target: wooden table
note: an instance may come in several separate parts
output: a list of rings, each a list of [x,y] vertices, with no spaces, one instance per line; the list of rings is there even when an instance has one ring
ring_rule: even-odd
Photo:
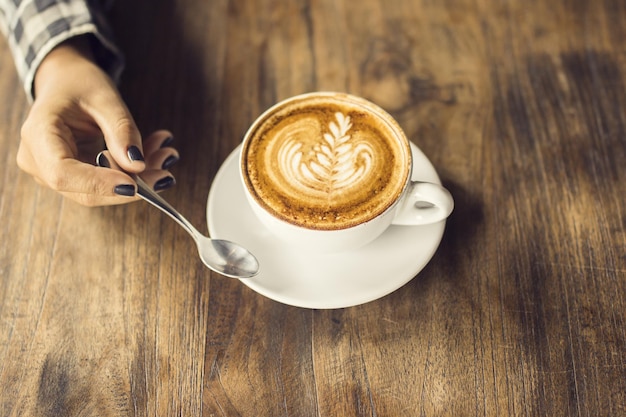
[[[625,416],[626,412],[626,11],[623,0],[584,1],[460,0],[452,2],[419,0],[221,1],[152,1],[118,2],[110,17],[129,62],[121,88],[143,132],[163,127],[173,130],[183,159],[173,170],[179,184],[163,195],[202,229],[206,229],[206,198],[215,174],[257,115],[278,100],[312,90],[342,90],[369,98],[388,110],[430,159],[457,202],[435,257],[413,280],[390,295],[364,305],[334,310],[314,310],[284,305],[260,295],[238,282],[209,272],[198,261],[192,241],[175,223],[144,203],[91,209],[77,205],[38,185],[15,165],[20,128],[29,107],[19,84],[5,41],[0,40],[0,167],[0,416]]]

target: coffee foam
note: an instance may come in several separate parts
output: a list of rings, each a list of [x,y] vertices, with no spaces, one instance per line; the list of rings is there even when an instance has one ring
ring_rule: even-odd
[[[406,184],[410,169],[410,149],[399,127],[389,117],[381,118],[350,96],[337,94],[332,96],[311,96],[286,103],[273,111],[263,120],[255,124],[249,133],[242,159],[246,185],[257,202],[276,217],[296,225],[312,229],[334,230],[346,228],[368,221],[382,213],[394,203]],[[374,106],[375,112],[383,112]]]

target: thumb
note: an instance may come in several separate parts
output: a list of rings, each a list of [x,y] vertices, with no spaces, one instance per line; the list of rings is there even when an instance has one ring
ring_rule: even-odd
[[[90,110],[94,119],[103,133],[107,147],[116,163],[125,171],[135,173],[141,173],[146,167],[144,160],[141,135],[130,112],[120,96],[116,93],[112,93],[93,104]]]

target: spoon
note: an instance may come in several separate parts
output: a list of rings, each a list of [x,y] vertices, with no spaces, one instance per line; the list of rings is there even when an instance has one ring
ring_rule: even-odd
[[[131,174],[131,176],[136,182],[138,187],[137,194],[143,199],[168,215],[173,219],[189,233],[196,242],[200,258],[208,268],[225,276],[233,278],[249,278],[258,274],[259,268],[259,264],[255,256],[246,249],[235,243],[226,240],[212,239],[202,234],[185,218],[167,202],[148,186],[139,176]]]

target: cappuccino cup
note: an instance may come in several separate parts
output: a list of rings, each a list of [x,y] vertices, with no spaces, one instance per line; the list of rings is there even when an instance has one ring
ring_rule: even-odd
[[[453,210],[453,198],[447,190],[438,184],[411,180],[413,166],[411,144],[397,122],[380,107],[362,98],[347,94],[332,92],[314,92],[293,97],[278,103],[267,110],[253,123],[244,136],[239,163],[239,171],[247,201],[261,222],[273,235],[297,249],[326,253],[334,253],[358,248],[376,239],[391,225],[410,227],[428,224],[445,220]]]

